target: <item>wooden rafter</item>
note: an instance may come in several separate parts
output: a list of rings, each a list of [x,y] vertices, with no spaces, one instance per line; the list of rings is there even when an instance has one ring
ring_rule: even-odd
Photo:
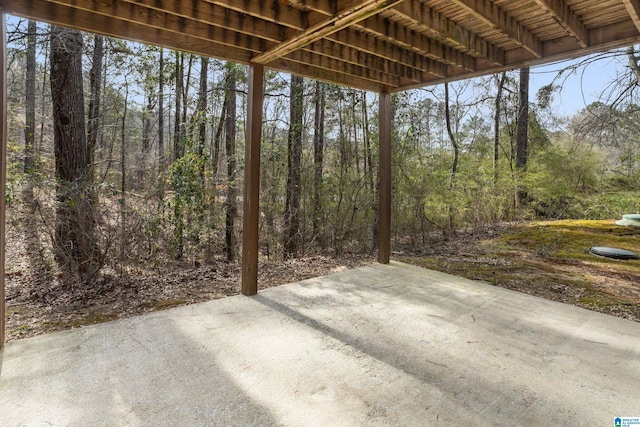
[[[242,62],[248,62],[245,58],[261,53],[285,39],[285,27],[249,16],[208,3],[190,15],[185,3],[179,0],[168,0],[161,3],[162,8],[151,7],[158,3],[153,0],[137,0],[133,2],[121,2],[116,14],[128,22],[135,22],[135,17],[143,15],[147,16],[144,24],[156,30],[164,30],[179,36],[187,35],[199,39],[204,43],[213,43],[223,45],[214,52],[240,48],[250,52],[243,52]],[[323,52],[316,52],[316,56],[294,51],[288,58],[316,68],[332,69],[345,74],[350,74],[368,81],[388,85],[399,80],[386,74],[384,70],[392,68],[393,64],[383,60],[374,61],[372,56],[360,57],[360,64],[339,63],[343,58],[322,58]],[[62,5],[72,4],[82,9],[78,13],[82,14],[87,9],[109,19],[115,8],[105,3],[88,0],[56,0],[55,2]],[[399,66],[406,76],[416,75],[418,70],[412,71]],[[306,47],[305,50],[313,51],[314,47]],[[351,79],[341,79],[341,81],[348,81]],[[344,47],[348,50],[353,48]]]
[[[252,62],[265,64],[273,61],[305,46],[315,41],[330,35],[382,11],[391,7],[402,0],[367,0],[340,11],[331,17],[311,26],[302,32],[292,37],[273,48],[253,58]]]
[[[640,32],[640,0],[622,0],[623,3],[627,10],[627,11],[639,32]]]
[[[494,64],[499,65],[504,65],[504,51],[492,44],[480,38],[470,31],[458,24],[443,16],[433,9],[428,7],[423,3],[417,0],[406,0],[393,7],[393,11],[400,15],[405,19],[408,19],[426,28],[453,44],[478,56],[485,57]]]
[[[540,59],[543,55],[542,41],[518,22],[507,14],[490,0],[450,0],[450,2],[461,6],[470,14],[479,20],[508,36],[536,57]]]
[[[586,48],[588,45],[588,31],[581,20],[569,7],[564,0],[535,0],[537,4],[546,9],[551,14],[555,21],[559,24],[577,40],[581,47]]]
[[[370,90],[390,92],[546,62],[640,42],[640,0],[520,0],[512,6],[504,0],[273,0],[260,1],[238,0],[0,0],[0,7],[11,13],[51,23],[248,64],[255,58],[266,60],[275,52],[277,59],[264,63],[266,67]]]
[[[390,21],[383,18],[378,15],[375,15],[361,22],[357,28],[371,33],[388,41],[404,49],[411,50],[428,58],[442,62],[448,65],[457,66],[469,71],[475,71],[475,62],[474,58],[460,51],[440,43],[433,39]]]
[[[353,30],[344,30],[335,37],[336,41],[340,42],[340,38],[344,37],[345,31],[356,32],[366,31],[367,33],[385,40],[403,49],[410,50],[429,59],[465,69],[469,71],[475,71],[475,59],[462,52],[444,45],[435,40],[422,35],[383,18],[377,14],[373,14],[368,18],[352,25]],[[301,5],[315,13],[330,17],[333,15],[336,3],[319,0],[308,2],[293,1],[292,3]],[[400,7],[407,1],[398,2],[392,7],[385,9],[394,9]]]

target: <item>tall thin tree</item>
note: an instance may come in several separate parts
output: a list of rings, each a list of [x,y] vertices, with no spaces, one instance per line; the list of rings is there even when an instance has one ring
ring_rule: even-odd
[[[516,146],[516,168],[521,171],[525,171],[528,158],[528,135],[529,113],[529,67],[520,69],[519,96],[519,101],[517,125]],[[517,192],[516,201],[519,204],[523,204],[527,197],[526,191],[520,186]]]
[[[94,169],[94,156],[97,145],[99,130],[99,125],[101,112],[100,108],[104,52],[104,37],[99,35],[94,35],[94,45],[92,57],[92,65],[90,73],[90,92],[88,122],[87,147],[87,162],[89,166],[89,174],[93,177]]]
[[[449,187],[452,192],[455,187],[455,183],[458,169],[459,155],[459,145],[452,128],[450,101],[449,98],[449,84],[444,82],[445,96],[445,117],[447,133],[453,148],[453,158],[450,175],[450,180]],[[449,204],[449,227],[452,231],[454,228],[454,202],[452,199]]]
[[[235,258],[235,247],[236,243],[235,232],[235,218],[237,214],[236,189],[236,167],[237,163],[236,154],[236,91],[237,67],[231,63],[227,63],[227,77],[225,85],[225,103],[226,107],[225,136],[225,147],[227,162],[227,190],[225,206],[226,213],[225,216],[225,253],[228,261],[233,261]]]
[[[290,86],[290,124],[288,136],[288,173],[286,189],[286,200],[284,220],[285,220],[284,251],[284,258],[297,257],[300,245],[299,217],[301,190],[301,169],[302,135],[303,97],[303,78],[292,74]]]
[[[326,101],[325,90],[325,83],[316,80],[315,85],[315,112],[314,141],[314,182],[313,205],[312,231],[314,236],[322,247],[324,243],[322,228],[322,206],[321,193],[323,178],[323,165],[325,137],[324,133],[325,119],[325,105]]]
[[[158,101],[158,198],[161,203],[164,198],[165,157],[164,138],[164,52],[162,48],[160,48],[159,56]]]
[[[197,110],[198,136],[197,154],[202,161],[200,168],[200,176],[202,188],[204,192],[205,176],[205,165],[204,158],[206,139],[206,113],[207,105],[208,83],[208,78],[209,58],[205,56],[201,56],[200,82],[199,89]]]
[[[27,179],[24,196],[26,202],[30,209],[34,209],[33,200],[33,183],[32,179],[35,169],[35,112],[36,104],[35,100],[36,72],[36,40],[37,26],[36,21],[28,20],[27,39],[26,76],[25,120],[24,172]]]
[[[499,171],[498,167],[499,159],[500,135],[500,117],[502,106],[502,94],[506,79],[506,72],[501,72],[500,77],[496,77],[498,85],[495,101],[494,120],[494,147],[493,145],[494,153],[493,159],[494,177],[494,185],[496,185],[499,177]]]

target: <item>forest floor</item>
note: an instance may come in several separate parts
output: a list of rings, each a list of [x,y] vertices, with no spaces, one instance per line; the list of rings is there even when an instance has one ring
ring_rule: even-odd
[[[640,229],[632,227],[616,227],[612,221],[556,221],[509,224],[480,230],[466,231],[446,236],[434,236],[418,250],[395,252],[392,259],[477,280],[538,296],[584,307],[640,322],[640,261],[615,261],[588,255],[589,246],[612,246],[640,252]],[[158,269],[129,269],[125,272],[107,271],[90,287],[64,287],[51,269],[52,261],[46,257],[46,236],[33,230],[33,225],[22,216],[9,214],[7,225],[7,244],[6,265],[7,339],[12,340],[122,318],[181,305],[195,303],[238,294],[240,289],[240,265],[219,260],[207,265],[171,264]],[[285,261],[260,261],[259,286],[264,288],[297,281],[376,262],[371,255],[344,255],[339,257],[313,256]]]
[[[640,321],[640,260],[621,261],[590,255],[589,248],[595,246],[613,247],[640,253],[640,228],[617,226],[613,220],[601,221],[563,220],[504,224],[495,228],[462,232],[454,236],[447,236],[431,242],[418,252],[396,254],[395,259],[423,267],[486,282],[490,284],[636,321]]]

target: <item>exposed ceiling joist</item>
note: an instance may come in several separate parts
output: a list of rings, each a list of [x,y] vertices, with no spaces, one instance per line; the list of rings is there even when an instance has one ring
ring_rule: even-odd
[[[569,7],[564,0],[535,0],[537,4],[541,6],[548,11],[559,24],[576,39],[582,48],[586,48],[589,44],[588,35],[588,30],[580,19]]]
[[[347,8],[335,14],[328,19],[322,21],[306,29],[300,33],[279,44],[279,45],[253,58],[252,62],[264,64],[275,60],[307,45],[315,41],[328,36],[380,12],[381,11],[391,7],[402,0],[367,0]]]
[[[367,90],[391,92],[579,56],[591,52],[640,43],[640,0],[440,0],[95,0],[0,0],[0,9],[32,19],[237,62],[265,61],[266,67]]]
[[[504,65],[504,51],[490,43],[478,37],[470,31],[447,18],[442,15],[418,0],[406,0],[393,7],[394,12],[396,12],[405,19],[411,20],[435,33],[440,37],[457,46],[475,55],[485,57],[490,61],[498,65]]]
[[[499,31],[511,38],[536,57],[540,59],[543,55],[542,43],[540,39],[533,34],[513,18],[508,15],[490,0],[450,0],[450,2],[455,3],[465,8],[467,12],[479,20]]]
[[[440,43],[433,39],[378,16],[374,16],[364,21],[362,21],[358,27],[376,36],[387,40],[396,45],[408,50],[412,50],[428,58],[450,65],[462,68],[469,71],[475,71],[475,59],[465,53]]]
[[[640,32],[640,0],[622,0],[627,10],[627,11],[639,32]]]

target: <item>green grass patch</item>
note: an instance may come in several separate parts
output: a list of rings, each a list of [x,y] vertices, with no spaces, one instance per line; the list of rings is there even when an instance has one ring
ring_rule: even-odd
[[[640,228],[617,226],[613,220],[563,220],[557,221],[531,222],[514,226],[504,230],[498,235],[481,241],[471,242],[463,241],[450,247],[459,248],[455,251],[423,257],[402,257],[398,260],[426,268],[451,274],[552,299],[570,303],[599,311],[636,318],[640,312],[640,300],[637,292],[632,291],[634,285],[640,282],[640,260],[623,261],[594,256],[589,253],[589,248],[595,246],[615,247],[640,253]]]

